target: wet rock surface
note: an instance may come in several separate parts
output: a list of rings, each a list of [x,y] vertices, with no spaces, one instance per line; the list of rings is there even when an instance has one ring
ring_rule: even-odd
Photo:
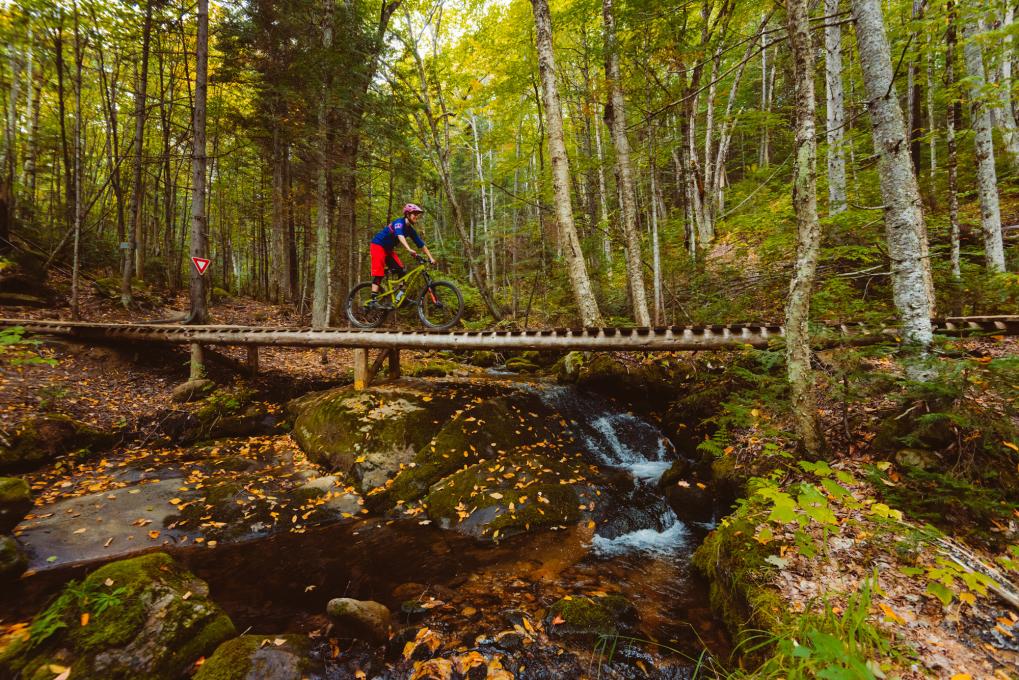
[[[352,637],[379,644],[388,639],[391,628],[391,613],[386,606],[374,601],[363,601],[350,598],[334,598],[327,603],[326,612],[335,623],[339,635]]]

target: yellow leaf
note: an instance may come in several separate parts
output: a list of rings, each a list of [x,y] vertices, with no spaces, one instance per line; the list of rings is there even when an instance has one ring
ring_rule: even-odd
[[[971,680],[971,675],[967,673],[959,673],[951,676],[951,680]]]
[[[363,463],[367,460],[365,455],[362,455],[355,459],[355,463]]]
[[[169,503],[173,505],[177,505],[181,503],[183,499],[179,498],[173,498],[169,500]]]
[[[751,410],[751,415],[756,418],[759,417],[760,413],[758,409],[757,410],[756,408]]]
[[[80,625],[83,627],[88,625],[90,620],[90,612],[85,612],[81,614],[80,621]]]
[[[1003,441],[1002,444],[1007,447],[1018,453],[1019,453],[1019,446],[1018,446],[1014,443],[1007,441]]]
[[[901,624],[905,624],[907,622],[903,618],[888,606],[883,603],[879,603],[879,606],[888,619],[894,622]]]
[[[959,600],[964,603],[968,604],[972,606],[975,603],[976,599],[975,595],[970,592],[966,591],[959,594]]]
[[[148,533],[149,538],[153,540],[157,539],[160,535],[160,531],[156,530],[150,530]]]

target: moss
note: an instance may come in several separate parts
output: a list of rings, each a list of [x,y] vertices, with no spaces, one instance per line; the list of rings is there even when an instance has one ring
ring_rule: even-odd
[[[785,616],[787,608],[776,590],[770,586],[770,575],[775,569],[764,561],[770,553],[768,549],[753,539],[755,524],[747,518],[752,508],[748,504],[726,519],[724,523],[710,533],[693,555],[692,564],[708,577],[710,604],[736,639],[749,630],[766,631],[776,633],[787,627]]]
[[[411,363],[402,369],[405,375],[416,377],[443,377],[463,373],[466,369],[464,365],[448,359],[442,358],[429,358],[424,360]]]
[[[293,436],[312,461],[331,469],[348,472],[359,454],[371,452],[385,453],[410,448],[417,451],[426,445],[462,401],[455,394],[441,393],[436,397],[412,390],[373,389],[361,391],[344,388],[317,394],[289,407],[291,414],[295,416]]]
[[[117,680],[138,677],[161,679],[177,678],[201,655],[211,653],[220,642],[236,634],[232,621],[206,596],[207,586],[177,565],[165,552],[151,554],[108,564],[92,573],[81,583],[71,582],[56,600],[32,621],[30,642],[0,658],[0,667],[31,677],[55,657],[66,659],[74,678],[108,678]],[[87,625],[80,624],[85,613],[90,615]]]
[[[21,478],[7,477],[0,477],[0,533],[9,531],[15,527],[33,507],[33,503],[30,488],[27,482]]]
[[[499,362],[499,357],[495,352],[486,350],[479,350],[470,353],[467,362],[472,365],[486,368],[494,366]]]
[[[515,357],[508,360],[505,364],[507,370],[523,373],[532,373],[540,370],[540,366],[522,357]]]
[[[561,437],[561,428],[558,424],[558,415],[553,415],[536,396],[525,393],[490,399],[458,414],[442,427],[428,446],[420,450],[414,460],[414,465],[403,470],[396,476],[386,496],[389,503],[394,505],[398,500],[411,501],[419,499],[427,494],[431,486],[465,466],[473,465],[483,459],[491,459],[524,447],[556,440]]]
[[[243,680],[250,677],[265,677],[263,665],[271,665],[274,672],[271,677],[283,680],[290,677],[280,671],[280,663],[272,663],[267,657],[279,657],[285,655],[291,658],[291,666],[285,670],[292,670],[294,680],[299,680],[310,664],[307,659],[309,643],[305,635],[286,634],[278,636],[243,635],[223,643],[215,651],[203,664],[194,676],[194,680]],[[272,644],[265,644],[268,639]],[[277,645],[278,640],[284,641]]]
[[[547,619],[550,632],[563,636],[614,636],[620,634],[631,620],[635,612],[633,605],[623,596],[616,594],[592,597],[571,597],[558,600],[549,610]],[[553,623],[561,618],[562,623]]]
[[[462,532],[477,536],[492,535],[497,531],[503,537],[534,528],[570,524],[579,520],[578,495],[571,485],[561,484],[560,480],[577,477],[580,473],[568,465],[542,456],[518,454],[470,466],[453,474],[435,486],[425,500],[429,517],[445,528],[455,527]]]
[[[80,451],[86,454],[97,452],[112,445],[116,439],[116,434],[103,432],[62,414],[49,414],[24,421],[18,425],[9,448],[0,447],[0,470],[30,470],[49,462],[60,455],[75,451]]]
[[[28,564],[27,558],[14,538],[10,536],[0,536],[0,582],[7,580],[16,578],[24,572]]]
[[[250,404],[256,395],[256,391],[248,386],[242,384],[232,387],[218,389],[204,399],[196,414],[203,425],[217,418],[221,418],[238,414]]]

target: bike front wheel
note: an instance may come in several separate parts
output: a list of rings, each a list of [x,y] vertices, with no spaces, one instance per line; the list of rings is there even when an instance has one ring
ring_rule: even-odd
[[[367,282],[356,285],[349,294],[346,304],[346,314],[353,326],[360,328],[376,328],[381,325],[385,318],[387,310],[379,308],[371,304],[372,300],[371,282]]]
[[[463,296],[456,286],[446,281],[435,281],[428,284],[422,292],[418,302],[418,315],[423,324],[430,329],[445,330],[454,326],[461,318],[464,307]]]

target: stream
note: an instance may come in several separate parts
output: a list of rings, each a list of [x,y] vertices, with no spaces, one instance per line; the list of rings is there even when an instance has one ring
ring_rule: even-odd
[[[186,529],[162,528],[173,539],[160,546],[209,583],[213,599],[229,613],[239,631],[269,634],[314,632],[326,627],[325,606],[329,598],[348,597],[383,602],[405,625],[425,625],[470,648],[512,625],[517,612],[526,612],[536,623],[559,598],[590,593],[620,593],[634,605],[637,621],[623,633],[642,642],[619,645],[604,677],[648,677],[639,669],[658,668],[661,677],[689,677],[695,659],[705,650],[724,659],[730,648],[725,634],[709,607],[706,587],[688,560],[712,524],[681,521],[666,501],[658,481],[679,454],[655,424],[612,404],[606,397],[563,386],[531,385],[525,387],[565,421],[569,433],[608,482],[593,521],[557,530],[532,531],[496,542],[482,542],[416,519],[358,513],[351,496],[340,507],[356,511],[298,524],[299,530],[267,530],[265,522],[253,522],[254,510],[244,515],[244,531],[224,535],[214,550],[195,542]],[[70,578],[79,578],[106,559],[80,562],[75,546],[89,539],[65,517],[80,517],[90,506],[102,516],[95,519],[109,528],[121,513],[124,532],[130,534],[133,518],[146,503],[164,503],[174,487],[186,490],[200,468],[205,471],[207,447],[193,447],[151,458],[110,459],[112,488],[38,508],[21,527],[21,541],[29,548],[34,573],[0,596],[0,610],[28,618]],[[291,476],[316,483],[313,474],[284,456],[257,471],[268,484]],[[564,672],[530,648],[517,651],[527,656],[533,677],[561,677]],[[585,659],[594,653],[591,640],[562,643]],[[221,444],[244,450],[244,438]],[[131,498],[123,510],[111,498]],[[424,610],[406,604],[414,600],[429,603]],[[88,543],[95,555],[99,532]],[[546,664],[545,676],[535,670]]]

